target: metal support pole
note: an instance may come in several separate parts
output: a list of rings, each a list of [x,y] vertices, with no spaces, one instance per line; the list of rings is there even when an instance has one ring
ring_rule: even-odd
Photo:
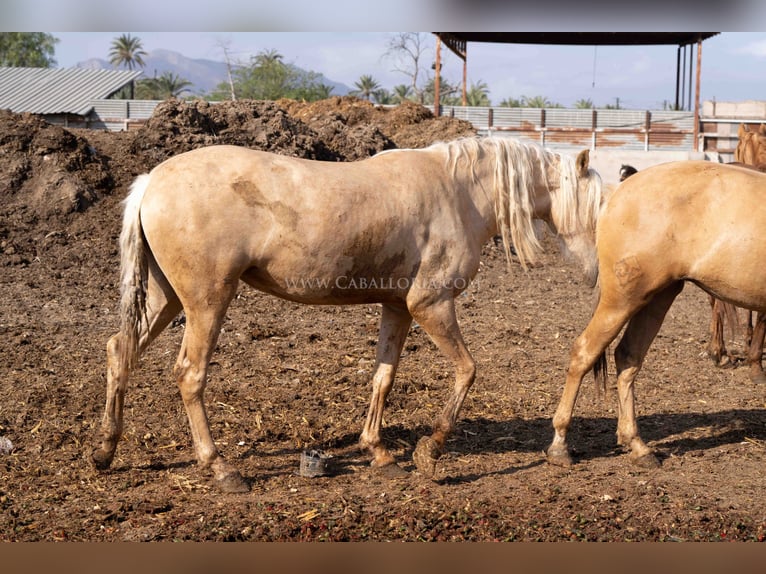
[[[701,64],[702,40],[698,38],[697,47],[697,59],[696,82],[694,116],[694,127],[693,136],[694,140],[693,144],[695,151],[705,151],[699,149],[700,112],[700,97],[701,75]]]
[[[438,35],[436,38],[435,74],[434,87],[434,114],[437,118],[440,114],[440,78],[441,56],[441,39]]]

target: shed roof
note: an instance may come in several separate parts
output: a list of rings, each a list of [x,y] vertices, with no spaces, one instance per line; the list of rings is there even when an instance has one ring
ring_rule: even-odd
[[[674,45],[682,46],[696,43],[718,34],[718,32],[434,32],[446,43],[449,48],[464,58],[466,43],[470,42],[568,45]]]
[[[42,68],[0,67],[0,109],[9,109],[16,113],[27,112],[41,114],[68,114],[85,115],[92,109],[92,100],[107,98],[141,75],[142,71],[104,70],[77,68]]]

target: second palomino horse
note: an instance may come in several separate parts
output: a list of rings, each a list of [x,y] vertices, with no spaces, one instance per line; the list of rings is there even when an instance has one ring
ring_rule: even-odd
[[[625,331],[614,352],[617,374],[618,408],[617,443],[629,449],[630,460],[641,466],[656,466],[659,462],[638,434],[634,398],[634,383],[649,348],[661,326],[668,310],[686,281],[692,282],[719,299],[760,312],[766,311],[766,247],[762,233],[766,226],[766,204],[763,200],[766,175],[752,169],[702,161],[688,161],[656,165],[632,176],[622,183],[606,203],[597,225],[597,245],[600,291],[598,305],[589,324],[573,344],[564,390],[553,420],[554,438],[547,452],[549,462],[561,465],[571,465],[566,438],[579,388],[585,374],[593,368],[604,383],[605,350],[625,326]]]

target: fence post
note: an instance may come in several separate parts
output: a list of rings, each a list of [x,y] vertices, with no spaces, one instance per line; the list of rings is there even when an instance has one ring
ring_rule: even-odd
[[[595,152],[597,140],[596,136],[597,124],[597,110],[594,108],[592,111],[592,140],[591,149]]]
[[[543,108],[541,108],[540,124],[541,130],[540,135],[540,145],[544,147],[545,145],[545,139],[546,117],[546,110]]]
[[[649,135],[651,127],[651,112],[648,110],[646,110],[645,115],[645,122],[644,129],[645,133],[644,144],[644,151],[649,151]]]
[[[493,126],[493,120],[494,112],[492,107],[491,106],[488,110],[488,129],[491,129]]]

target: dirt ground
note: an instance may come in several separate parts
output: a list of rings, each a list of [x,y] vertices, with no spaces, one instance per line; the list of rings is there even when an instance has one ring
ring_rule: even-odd
[[[122,199],[132,178],[173,154],[212,143],[231,143],[327,161],[352,161],[390,147],[415,147],[474,133],[469,123],[434,116],[416,104],[385,111],[353,98],[335,98],[314,104],[249,102],[214,105],[168,101],[138,130],[121,133],[69,130],[47,125],[36,117],[0,111],[0,437],[11,440],[14,449],[0,453],[0,541],[310,540],[691,541],[763,540],[766,536],[764,390],[751,384],[744,368],[717,369],[705,355],[709,315],[706,295],[690,284],[678,298],[650,352],[637,387],[640,430],[650,446],[656,447],[663,466],[651,471],[633,468],[615,444],[616,419],[614,389],[603,401],[589,383],[581,391],[570,436],[577,462],[570,470],[547,465],[543,453],[552,438],[551,418],[561,392],[570,344],[588,321],[593,298],[574,264],[562,258],[552,240],[541,263],[527,272],[506,266],[502,250],[488,243],[477,279],[457,303],[464,336],[477,361],[479,374],[433,481],[417,474],[411,461],[412,449],[440,411],[453,378],[452,368],[421,330],[413,326],[385,416],[384,436],[408,476],[391,480],[374,471],[355,446],[366,414],[380,311],[376,306],[308,307],[277,300],[243,287],[230,309],[213,359],[206,401],[216,444],[253,485],[249,495],[221,495],[196,466],[186,416],[171,373],[184,325],[170,327],[143,357],[126,395],[126,429],[111,470],[98,473],[89,462],[105,396],[105,343],[117,327],[118,236]],[[334,475],[307,479],[297,475],[300,453],[316,447],[333,455]],[[739,336],[728,345],[743,352]]]

